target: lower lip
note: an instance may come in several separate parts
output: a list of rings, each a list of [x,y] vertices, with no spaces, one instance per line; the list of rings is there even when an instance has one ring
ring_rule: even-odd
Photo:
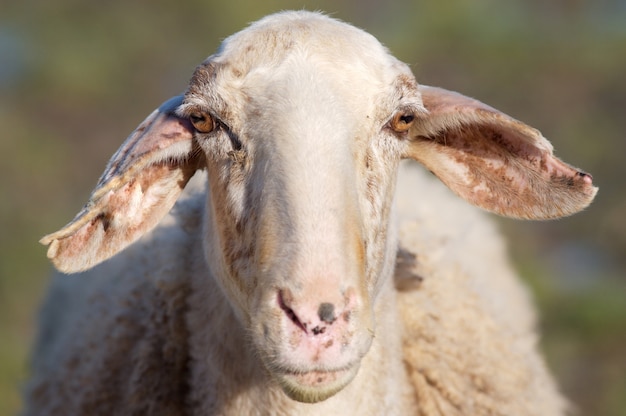
[[[278,379],[286,394],[298,401],[312,403],[324,400],[332,396],[337,393],[347,385],[354,377],[358,371],[358,365],[345,369],[334,371],[313,371],[302,373],[286,372],[278,375]]]

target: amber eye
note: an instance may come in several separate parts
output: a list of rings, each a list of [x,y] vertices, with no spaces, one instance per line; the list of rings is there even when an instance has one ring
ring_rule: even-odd
[[[199,112],[190,114],[189,118],[192,124],[197,131],[201,133],[207,133],[212,132],[215,126],[214,122],[212,118],[209,114],[202,112]]]
[[[395,131],[399,133],[403,133],[409,130],[415,118],[413,114],[409,113],[405,113],[399,112],[394,115],[390,122],[390,127]]]

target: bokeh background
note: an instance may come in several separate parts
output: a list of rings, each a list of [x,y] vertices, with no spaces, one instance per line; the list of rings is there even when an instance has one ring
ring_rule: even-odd
[[[322,10],[370,31],[400,59],[412,65],[419,82],[457,90],[480,99],[536,127],[553,142],[560,157],[591,172],[601,189],[595,203],[584,213],[560,221],[535,223],[499,220],[509,239],[511,255],[534,294],[541,312],[542,346],[563,389],[584,415],[626,415],[626,174],[626,0],[520,0],[516,1],[476,0],[424,1],[412,0],[302,0],[228,1],[196,0],[113,1],[77,0],[0,0],[0,415],[16,414],[21,407],[19,390],[28,373],[27,358],[34,331],[37,307],[44,293],[50,268],[38,237],[64,225],[84,203],[110,155],[142,119],[165,99],[182,91],[195,66],[217,48],[220,40],[266,14],[285,9]]]

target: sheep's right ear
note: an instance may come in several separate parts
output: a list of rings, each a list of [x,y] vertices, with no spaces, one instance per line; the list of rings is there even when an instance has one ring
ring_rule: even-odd
[[[49,246],[47,254],[58,270],[67,273],[83,271],[111,257],[154,227],[171,208],[188,181],[202,166],[193,136],[194,130],[189,120],[177,116],[175,112],[182,102],[182,96],[177,96],[167,101],[144,120],[122,145],[111,159],[86,205],[69,224],[57,232],[43,237],[40,242]]]

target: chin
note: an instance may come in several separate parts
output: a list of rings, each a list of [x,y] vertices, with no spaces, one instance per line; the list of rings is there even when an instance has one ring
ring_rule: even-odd
[[[305,372],[289,371],[284,371],[273,374],[285,393],[294,400],[306,403],[314,403],[323,401],[335,395],[350,383],[358,373],[359,365],[358,364],[336,370],[314,370]]]

